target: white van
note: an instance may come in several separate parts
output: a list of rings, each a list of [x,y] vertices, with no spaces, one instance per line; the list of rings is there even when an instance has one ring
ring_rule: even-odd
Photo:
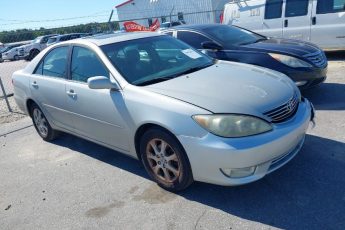
[[[245,28],[270,37],[279,37],[304,40],[314,43],[324,49],[330,50],[333,49],[341,49],[345,50],[345,0],[233,0],[224,7],[223,24],[229,24]]]

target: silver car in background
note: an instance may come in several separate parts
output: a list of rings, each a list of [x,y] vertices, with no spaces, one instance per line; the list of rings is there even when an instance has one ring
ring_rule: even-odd
[[[189,186],[194,180],[222,185],[238,185],[255,181],[284,165],[296,155],[302,146],[309,123],[313,116],[313,110],[310,102],[303,98],[293,82],[283,74],[267,69],[251,65],[213,60],[182,42],[169,36],[152,33],[127,33],[103,35],[59,43],[44,50],[24,69],[14,73],[13,80],[15,99],[19,107],[32,117],[35,128],[44,140],[51,141],[62,131],[78,136],[141,160],[150,177],[162,187],[171,191],[179,191]]]

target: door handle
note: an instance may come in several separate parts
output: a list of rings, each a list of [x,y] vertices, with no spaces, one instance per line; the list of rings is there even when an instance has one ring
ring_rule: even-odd
[[[288,20],[286,18],[284,21],[284,27],[288,27]]]
[[[38,85],[36,81],[32,82],[31,84],[34,88],[38,88]]]
[[[70,89],[72,90],[70,90],[66,92],[67,94],[68,95],[74,98],[75,97],[78,95],[73,91],[75,90]]]
[[[317,21],[315,16],[313,17],[312,18],[312,25],[316,25]]]

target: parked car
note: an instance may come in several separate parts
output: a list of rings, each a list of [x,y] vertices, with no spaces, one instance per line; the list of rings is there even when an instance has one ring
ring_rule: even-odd
[[[298,39],[314,43],[324,49],[345,49],[345,0],[253,0],[249,1],[233,1],[225,5],[224,16],[223,23],[238,26],[272,37],[282,37],[292,39]]]
[[[232,26],[217,24],[203,25],[188,25],[175,27],[163,32],[174,36],[192,46],[203,51],[210,56],[217,59],[239,62],[257,65],[284,73],[292,79],[300,89],[304,89],[312,87],[323,82],[326,78],[328,62],[326,57],[323,51],[315,45],[305,42],[296,40],[278,39],[269,38],[241,28]]]
[[[170,22],[165,22],[160,24],[160,30],[163,30],[173,27],[186,24],[184,21],[174,21]]]
[[[1,58],[3,61],[8,60],[12,61],[19,60],[18,51],[18,47],[16,47],[9,49],[10,50],[4,52],[1,54]]]
[[[302,146],[309,123],[313,118],[313,110],[310,102],[301,96],[300,92],[294,83],[282,73],[252,65],[214,60],[173,37],[150,32],[146,33],[128,33],[103,35],[60,43],[49,47],[36,57],[25,69],[15,72],[12,77],[16,102],[21,109],[32,117],[34,125],[40,136],[47,141],[53,140],[60,131],[73,134],[141,160],[150,177],[164,188],[173,191],[181,190],[189,186],[193,180],[223,185],[238,185],[256,181],[284,165],[296,155]]]
[[[85,36],[89,36],[91,34],[83,33],[72,33],[74,34],[69,34],[59,35],[49,38],[48,42],[47,43],[48,46],[61,42],[71,40],[78,38],[85,37]]]
[[[49,38],[53,36],[56,36],[56,34],[49,34],[51,35],[40,36],[35,39],[29,44],[19,47],[18,52],[18,54],[19,58],[24,59],[28,61],[30,61],[35,57],[44,49],[47,47],[47,43]]]
[[[27,41],[21,41],[23,42],[18,42],[8,43],[0,48],[0,62],[3,62],[4,60],[5,59],[12,60],[16,60],[19,58],[16,55],[18,54],[13,52],[9,50],[12,50],[12,48],[14,52],[14,48],[17,48],[25,44],[27,44]],[[5,58],[2,57],[3,53],[7,53]],[[11,58],[8,58],[9,57]]]

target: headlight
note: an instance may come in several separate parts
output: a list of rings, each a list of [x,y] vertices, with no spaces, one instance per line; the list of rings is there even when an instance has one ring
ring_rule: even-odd
[[[272,130],[272,126],[267,122],[261,119],[253,117],[252,116],[231,114],[227,115],[213,115],[196,115],[192,117],[197,123],[208,131],[218,136],[225,137],[242,137],[254,135],[267,132]]]
[[[306,67],[310,68],[313,67],[312,65],[304,61],[294,57],[280,54],[270,53],[269,54],[270,56],[276,60],[288,66],[295,68],[302,67]]]

